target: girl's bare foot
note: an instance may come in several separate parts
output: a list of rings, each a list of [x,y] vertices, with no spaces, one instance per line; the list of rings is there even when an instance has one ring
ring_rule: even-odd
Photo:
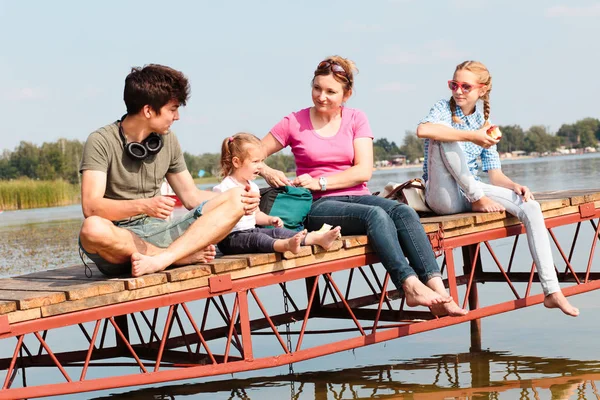
[[[320,246],[327,251],[332,245],[334,241],[340,237],[341,227],[338,226],[326,232],[322,232],[314,231],[307,234],[305,242],[307,245],[311,245],[315,244]]]
[[[422,305],[428,307],[435,305],[447,303],[452,301],[451,297],[447,295],[443,296],[437,293],[422,283],[417,277],[413,275],[407,278],[402,285],[407,305],[411,307]]]
[[[306,235],[308,231],[303,230],[292,237],[288,239],[279,239],[275,241],[274,248],[275,251],[283,253],[283,252],[288,251],[292,252],[293,254],[297,254],[300,250],[301,245],[302,241]]]
[[[472,211],[477,212],[500,212],[505,211],[505,208],[500,204],[494,201],[487,196],[483,196],[478,200],[472,203],[471,202]]]
[[[567,315],[575,317],[579,315],[579,311],[578,308],[572,306],[561,291],[559,291],[550,294],[544,298],[544,306],[547,308],[558,308]]]
[[[216,246],[211,244],[205,248],[200,250],[197,252],[181,259],[175,262],[173,265],[180,266],[195,264],[208,263],[214,260],[216,256]]]
[[[136,276],[135,277],[157,272],[163,270],[171,264],[170,256],[164,252],[157,255],[152,256],[146,255],[140,253],[136,253],[132,254],[131,258],[132,270],[132,276]]]

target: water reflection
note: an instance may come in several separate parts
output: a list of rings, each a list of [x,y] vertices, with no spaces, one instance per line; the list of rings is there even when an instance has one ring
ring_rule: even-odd
[[[167,399],[185,397],[219,399],[257,399],[284,398],[301,399],[327,400],[334,399],[526,399],[599,399],[597,384],[600,379],[600,361],[581,361],[568,359],[519,356],[507,352],[484,351],[476,353],[450,354],[397,362],[393,364],[359,367],[334,371],[302,373],[295,376],[292,390],[290,375],[241,379],[233,379],[192,384],[170,385],[157,388],[151,388],[94,398],[99,399]]]

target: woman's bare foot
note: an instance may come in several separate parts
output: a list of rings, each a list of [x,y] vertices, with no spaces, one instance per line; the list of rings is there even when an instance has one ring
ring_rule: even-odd
[[[413,275],[407,278],[402,285],[407,305],[411,307],[422,305],[428,307],[439,304],[447,303],[452,301],[451,297],[447,295],[443,296],[437,293],[422,283],[417,277]]]
[[[288,239],[279,239],[275,241],[274,248],[275,251],[283,253],[283,252],[288,251],[292,252],[293,254],[297,254],[300,250],[301,245],[302,241],[306,235],[308,231],[303,230],[292,237]]]
[[[150,256],[139,253],[135,253],[131,255],[132,272],[132,276],[138,277],[147,274],[153,273],[164,270],[167,267],[172,264],[170,257],[165,251],[161,253],[156,255]]]
[[[579,311],[578,308],[572,306],[561,291],[559,291],[550,294],[544,298],[544,306],[547,308],[558,308],[567,315],[575,317],[579,315]]]
[[[173,265],[180,266],[195,264],[208,263],[214,260],[216,256],[216,246],[211,244],[205,248],[200,250],[195,253],[185,257],[173,263]]]
[[[471,202],[472,212],[500,212],[505,211],[505,208],[500,204],[494,201],[487,196],[483,196],[478,200],[472,203]]]
[[[449,302],[437,305],[434,305],[430,307],[432,314],[439,316],[455,316],[455,317],[467,315],[468,311],[459,307],[453,299]],[[438,276],[432,278],[425,284],[431,289],[442,296],[447,296],[446,288],[445,287],[442,278]]]
[[[468,310],[461,309],[453,300],[447,303],[436,305],[430,307],[432,314],[436,316],[451,316],[455,317],[464,316],[468,314]]]
[[[338,226],[326,232],[322,232],[314,231],[307,234],[305,242],[307,245],[311,245],[315,244],[320,246],[327,251],[332,245],[334,241],[340,237],[341,227]]]

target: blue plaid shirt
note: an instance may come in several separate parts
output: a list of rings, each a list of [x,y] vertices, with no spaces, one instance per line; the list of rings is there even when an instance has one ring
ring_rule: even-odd
[[[475,112],[470,115],[466,116],[458,106],[456,109],[456,115],[463,121],[462,125],[452,122],[452,117],[449,100],[439,100],[431,109],[428,115],[419,122],[419,124],[428,123],[441,124],[459,130],[477,130],[481,128],[484,122],[484,117],[482,112],[477,105]],[[478,176],[478,167],[477,159],[481,156],[482,168],[484,172],[495,169],[501,169],[499,155],[496,149],[496,145],[486,149],[471,142],[458,142],[465,154],[467,163],[469,170],[476,179],[481,180]],[[424,153],[423,180],[427,182],[428,176],[428,172],[427,168],[429,144],[430,139],[425,139],[424,144]]]

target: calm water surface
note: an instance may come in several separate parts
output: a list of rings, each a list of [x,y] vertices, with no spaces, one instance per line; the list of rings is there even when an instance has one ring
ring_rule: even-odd
[[[595,292],[571,297],[571,302],[582,310],[579,318],[569,318],[556,311],[550,311],[538,306],[482,319],[482,344],[485,351],[470,354],[469,323],[294,364],[295,382],[291,383],[287,367],[172,383],[159,386],[104,391],[61,397],[67,399],[316,399],[466,399],[600,399],[596,384],[600,384],[600,346],[596,342],[600,325],[600,294]],[[77,234],[82,218],[80,205],[55,208],[0,213],[0,276],[9,276],[81,263],[77,252]],[[502,162],[505,173],[515,181],[529,186],[535,191],[599,188],[600,155],[589,154],[582,156],[567,156]],[[388,181],[401,182],[420,175],[420,168],[407,168],[375,172],[369,186],[372,191],[380,190]],[[492,283],[480,289],[481,302],[489,305],[505,293]],[[509,256],[512,242],[497,241],[493,247],[500,258]],[[571,234],[567,227],[556,231],[559,238]],[[587,256],[574,259],[574,263],[587,263]]]

